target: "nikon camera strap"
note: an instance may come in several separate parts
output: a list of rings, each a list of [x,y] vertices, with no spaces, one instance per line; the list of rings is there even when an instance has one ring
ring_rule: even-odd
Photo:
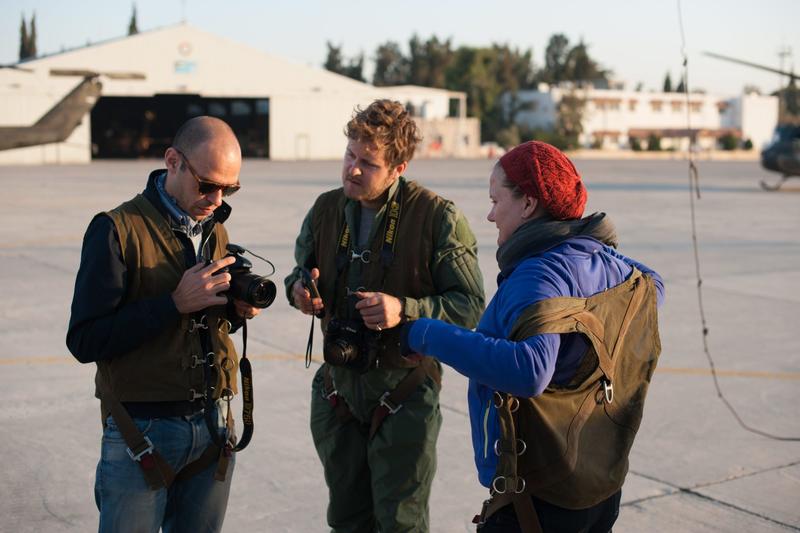
[[[215,407],[214,392],[218,374],[217,367],[215,363],[216,355],[207,329],[201,329],[201,339],[207,350],[206,360],[204,366],[204,377],[206,384],[204,416],[209,433],[214,443],[223,450],[225,454],[242,451],[249,443],[253,433],[253,396],[252,369],[250,361],[246,356],[247,338],[247,323],[246,318],[242,327],[243,341],[243,350],[239,365],[241,377],[243,409],[242,420],[244,428],[242,436],[237,443],[234,434],[234,424],[230,403],[233,398],[233,391],[230,387],[231,381],[230,371],[234,362],[228,357],[223,358],[219,366],[223,373],[223,387],[218,397],[227,403],[226,416],[227,439],[223,440],[218,434],[217,415]]]
[[[403,193],[404,185],[401,181],[394,196],[389,202],[384,224],[383,241],[380,257],[383,270],[381,289],[385,282],[386,275],[394,257],[397,233],[399,229],[400,218],[403,204]],[[337,253],[336,255],[337,275],[341,276],[346,273],[347,267],[354,258],[359,256],[351,251],[350,243],[351,239],[350,230],[345,216],[338,241]]]

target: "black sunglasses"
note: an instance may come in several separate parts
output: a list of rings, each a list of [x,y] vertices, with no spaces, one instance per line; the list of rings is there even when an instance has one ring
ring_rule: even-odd
[[[223,197],[227,197],[232,195],[240,189],[241,187],[240,183],[229,185],[225,185],[200,177],[191,164],[186,156],[179,150],[173,147],[178,154],[180,155],[187,167],[191,175],[195,178],[198,183],[198,188],[201,195],[206,195],[221,191]]]

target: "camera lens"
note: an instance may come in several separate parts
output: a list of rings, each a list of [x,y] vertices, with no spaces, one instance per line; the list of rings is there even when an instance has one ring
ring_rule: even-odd
[[[276,287],[274,283],[268,279],[261,277],[257,277],[257,279],[252,280],[248,292],[248,296],[247,300],[255,307],[261,308],[265,308],[272,304],[276,295]]]
[[[259,308],[266,308],[272,304],[276,295],[276,288],[274,283],[267,278],[250,273],[234,273],[232,275],[230,292],[233,297],[244,301],[250,305]]]
[[[345,366],[352,363],[358,358],[359,352],[357,347],[351,344],[348,340],[340,338],[330,339],[326,339],[323,347],[324,359],[335,366]]]

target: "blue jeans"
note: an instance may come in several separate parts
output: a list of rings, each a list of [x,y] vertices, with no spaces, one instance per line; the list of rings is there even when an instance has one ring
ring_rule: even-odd
[[[221,530],[227,504],[235,460],[231,457],[225,481],[221,482],[215,480],[216,461],[203,471],[184,481],[176,481],[169,489],[151,490],[147,485],[139,465],[127,455],[127,447],[112,417],[108,417],[102,438],[101,457],[96,470],[95,497],[100,514],[99,533],[156,533],[163,527],[163,533],[216,532]],[[212,441],[201,411],[195,415],[152,419],[134,418],[134,422],[142,433],[150,438],[154,446],[176,472],[199,457]],[[220,425],[220,434],[224,435],[224,427]]]

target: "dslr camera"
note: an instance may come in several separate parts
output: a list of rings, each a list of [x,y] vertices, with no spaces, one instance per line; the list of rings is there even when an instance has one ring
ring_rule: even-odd
[[[373,367],[377,353],[377,338],[378,334],[366,328],[362,320],[341,320],[334,318],[329,322],[324,338],[323,353],[325,361],[331,365],[349,368],[363,373]]]
[[[266,277],[252,273],[252,262],[241,255],[248,251],[243,247],[233,244],[228,244],[226,248],[228,252],[225,257],[234,257],[236,262],[219,271],[227,272],[231,275],[230,288],[227,292],[229,298],[241,300],[254,307],[265,308],[272,304],[276,295],[276,288],[274,283]]]

